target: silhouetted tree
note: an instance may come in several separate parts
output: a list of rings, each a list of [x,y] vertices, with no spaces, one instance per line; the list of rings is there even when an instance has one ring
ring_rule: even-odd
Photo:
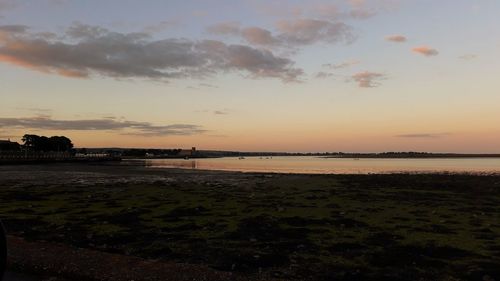
[[[70,151],[73,147],[73,145],[70,139],[64,136],[53,136],[48,139],[48,145],[49,151],[65,151],[63,152]]]
[[[26,148],[30,148],[34,150],[38,142],[38,139],[41,138],[37,135],[25,134],[22,138],[23,143]]]
[[[55,151],[64,152],[71,151],[73,145],[70,139],[64,136],[53,136],[49,138],[45,136],[41,136],[29,134],[25,134],[22,139],[24,143],[25,147],[33,151]]]

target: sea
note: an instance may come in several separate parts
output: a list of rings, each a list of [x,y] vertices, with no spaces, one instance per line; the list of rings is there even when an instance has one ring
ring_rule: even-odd
[[[500,174],[500,158],[426,158],[422,159],[412,158],[395,158],[391,159],[369,158],[329,158],[314,156],[281,156],[277,157],[235,157],[192,159],[154,159],[134,160],[147,167],[160,169],[175,168],[199,170],[208,170],[275,173],[320,174],[373,174],[402,173],[462,173],[485,174]]]

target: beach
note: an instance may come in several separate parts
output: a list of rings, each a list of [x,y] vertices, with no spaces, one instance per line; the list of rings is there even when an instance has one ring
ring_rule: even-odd
[[[188,271],[198,267],[200,280],[232,279],[263,280],[499,280],[500,274],[500,176],[464,174],[401,174],[335,175],[252,173],[174,169],[156,169],[135,165],[92,163],[45,165],[0,166],[0,214],[12,243],[30,243],[29,249],[57,247],[85,251],[90,255],[109,254],[117,260],[139,259],[145,262],[182,265]],[[49,265],[39,267],[36,260],[22,259],[23,251],[16,251],[8,263],[11,270],[49,276],[61,276],[71,280],[71,271],[67,272],[60,266],[51,271]],[[84,277],[90,280],[123,280],[118,276],[102,276],[94,273]],[[163,280],[150,274],[135,276],[133,280]],[[76,266],[78,258],[71,262]],[[50,260],[50,252],[45,257]]]

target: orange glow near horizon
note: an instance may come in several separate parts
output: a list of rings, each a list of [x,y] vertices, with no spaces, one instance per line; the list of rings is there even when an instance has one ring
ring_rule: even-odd
[[[399,151],[439,152],[462,153],[500,153],[498,146],[500,139],[500,132],[480,132],[455,134],[403,136],[394,135],[388,136],[366,134],[358,134],[347,136],[341,136],[334,134],[307,134],[302,136],[292,133],[282,133],[259,135],[244,134],[236,136],[218,136],[214,135],[190,136],[146,137],[141,137],[125,135],[120,135],[110,132],[64,132],[48,131],[35,133],[49,136],[56,135],[65,135],[72,139],[76,147],[97,148],[110,147],[133,148],[185,148],[196,147],[200,150],[256,151],[271,152],[376,152]],[[13,138],[14,141],[20,141],[20,138]],[[286,143],[281,138],[287,138]]]

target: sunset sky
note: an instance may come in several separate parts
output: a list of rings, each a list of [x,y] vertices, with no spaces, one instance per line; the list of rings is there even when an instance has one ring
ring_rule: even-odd
[[[412,151],[487,153],[500,153],[500,0],[439,0],[236,1],[90,0],[0,0],[0,139],[19,140],[24,133],[69,136],[77,147],[124,147],[187,148],[252,151],[348,151],[353,152]]]

